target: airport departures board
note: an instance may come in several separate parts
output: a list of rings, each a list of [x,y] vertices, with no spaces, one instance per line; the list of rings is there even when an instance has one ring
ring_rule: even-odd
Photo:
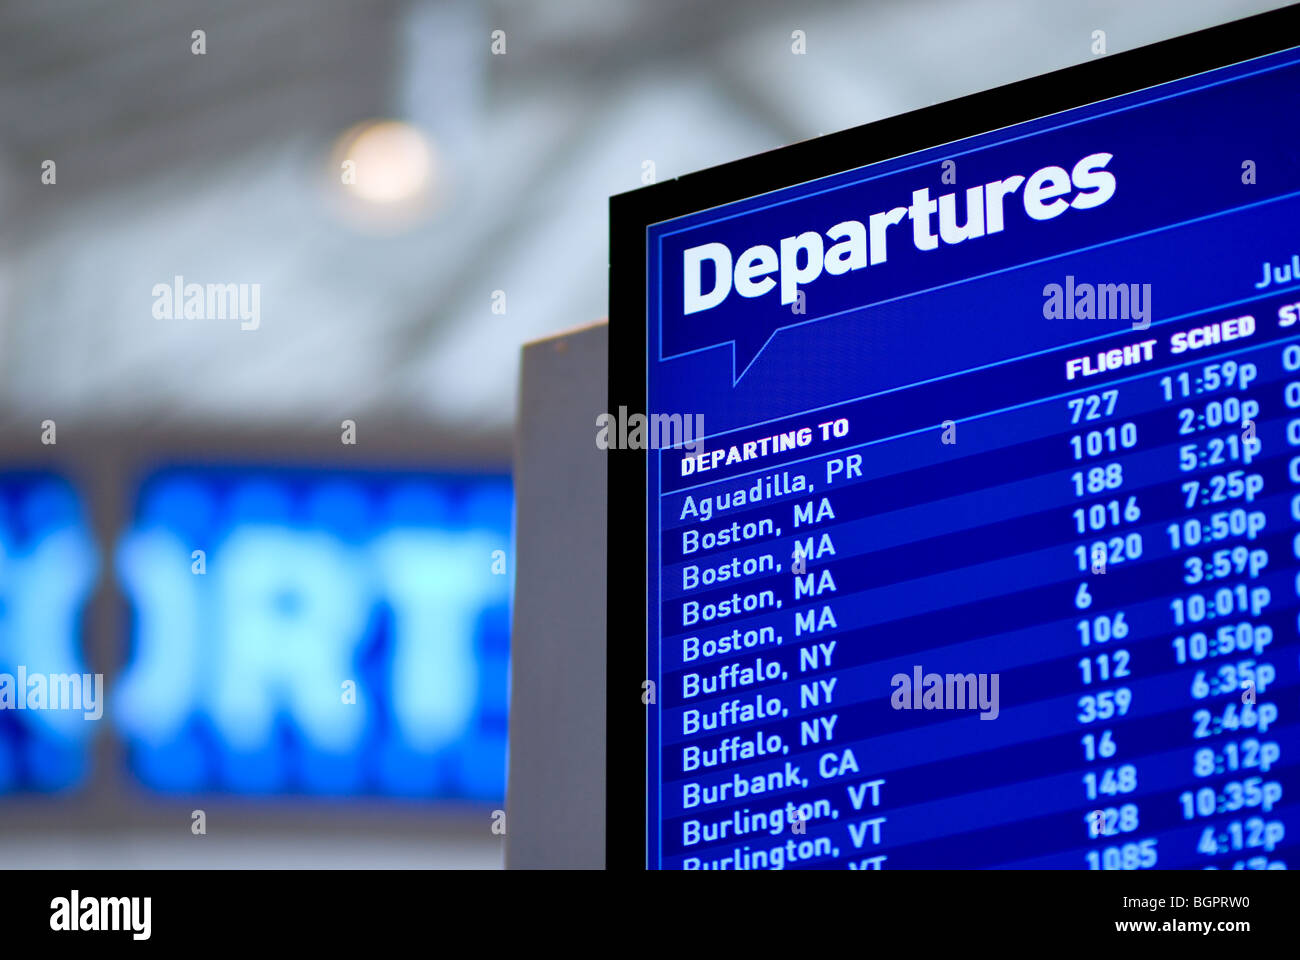
[[[862,166],[847,152],[840,171],[644,225],[644,418],[620,411],[611,445],[645,446],[645,866],[668,869],[1167,868],[1282,869],[1295,863],[1300,832],[1300,152],[1300,46],[1110,96],[954,140],[941,128],[912,133],[938,145]]]

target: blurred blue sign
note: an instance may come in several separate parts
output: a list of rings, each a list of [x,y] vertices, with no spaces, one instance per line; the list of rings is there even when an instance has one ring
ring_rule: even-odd
[[[495,803],[504,797],[511,494],[508,477],[409,475],[203,468],[164,470],[143,483],[133,524],[118,541],[114,565],[132,610],[130,660],[109,694],[109,714],[129,745],[131,769],[150,788],[171,792],[382,794]]]
[[[67,481],[47,473],[11,473],[0,476],[0,792],[64,790],[82,783],[88,771],[89,742],[103,715],[103,687],[86,666],[80,642],[82,609],[98,575],[98,556],[77,497]]]

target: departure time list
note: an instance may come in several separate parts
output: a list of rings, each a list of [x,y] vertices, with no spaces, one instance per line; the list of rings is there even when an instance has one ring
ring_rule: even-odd
[[[933,400],[901,391],[722,437],[710,452],[679,457],[660,497],[662,541],[664,866],[725,868],[847,865],[852,868],[962,866],[1112,869],[1191,865],[1275,867],[1295,816],[1294,790],[1283,792],[1298,752],[1281,748],[1295,728],[1297,579],[1300,538],[1300,342],[1274,323],[1239,340],[1212,344],[1239,316],[1188,330],[1204,347],[1172,356],[1169,334],[1132,336],[1144,359],[1073,388],[1064,373],[1075,358],[1059,352],[976,374],[962,393],[999,402],[954,422],[949,445],[933,425],[881,436],[881,425],[924,416]],[[979,383],[1035,384],[1056,369],[1061,391],[1045,400]],[[765,438],[769,456],[728,468],[727,456]],[[929,676],[943,678],[928,706],[923,702]]]
[[[900,161],[869,177],[797,187],[793,193],[652,232],[650,410],[704,414],[704,441],[650,452],[648,669],[657,689],[648,724],[647,865],[672,869],[1159,868],[1286,869],[1300,839],[1300,273],[1300,174],[1293,163],[1269,190],[1245,191],[1238,161],[1220,165],[1209,142],[1180,175],[1203,187],[1185,209],[1145,193],[1160,151],[1132,139],[1140,127],[1156,142],[1188,117],[1265,125],[1239,104],[1296,82],[1295,56],[1256,65],[1105,103],[1070,118]],[[1267,157],[1285,133],[1271,129],[1250,144]],[[990,197],[1002,190],[1001,237],[992,231]],[[961,219],[984,247],[953,243]],[[954,155],[961,175],[945,186],[941,158]],[[806,297],[804,314],[782,302],[783,289]]]

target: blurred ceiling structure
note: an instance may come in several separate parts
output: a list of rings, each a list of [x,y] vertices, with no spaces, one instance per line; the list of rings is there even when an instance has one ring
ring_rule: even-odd
[[[1094,30],[1104,30],[1110,54],[1284,4],[1239,1],[1055,4],[1018,0],[776,3],[772,0],[551,0],[222,0],[11,0],[0,9],[0,411],[0,429],[33,431],[43,418],[124,429],[292,429],[357,422],[416,422],[491,438],[508,454],[521,343],[605,316],[608,198],[641,185],[649,160],[659,180],[1090,59]],[[423,133],[432,160],[427,200],[397,217],[364,208],[340,181],[338,139],[359,123],[400,119]],[[153,287],[184,282],[260,284],[260,326],[244,331],[236,319],[156,319]],[[791,52],[792,31],[805,31],[807,54]],[[56,161],[56,184],[40,182],[46,160]],[[206,53],[192,53],[194,30],[204,30]],[[491,52],[495,30],[504,31],[505,53]]]

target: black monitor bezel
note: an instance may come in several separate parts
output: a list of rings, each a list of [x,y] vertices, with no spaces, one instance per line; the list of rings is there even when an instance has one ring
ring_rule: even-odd
[[[1120,53],[1102,57],[1054,72],[796,144],[612,197],[610,203],[609,316],[609,411],[646,412],[646,368],[647,228],[652,224],[1020,123],[1291,48],[1300,44],[1300,4]],[[649,715],[640,695],[646,672],[647,635],[646,542],[646,451],[610,450],[608,462],[606,753],[606,865],[608,869],[644,869],[646,864],[646,725]],[[639,652],[631,637],[642,636]]]

